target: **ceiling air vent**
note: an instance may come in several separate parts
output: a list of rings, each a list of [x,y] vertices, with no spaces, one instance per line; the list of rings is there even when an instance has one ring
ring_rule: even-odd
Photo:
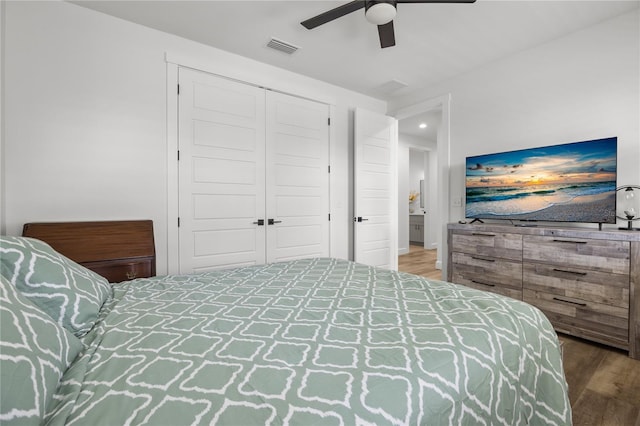
[[[387,95],[390,95],[404,88],[408,87],[408,84],[396,79],[394,79],[380,85],[375,88],[377,92]]]
[[[271,48],[288,54],[292,54],[299,49],[299,47],[277,39],[273,38],[268,42],[267,46]]]

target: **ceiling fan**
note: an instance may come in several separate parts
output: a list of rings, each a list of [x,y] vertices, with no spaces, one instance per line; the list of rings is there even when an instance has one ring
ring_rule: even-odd
[[[393,23],[396,13],[397,4],[402,3],[473,3],[477,0],[370,0],[355,0],[335,8],[311,18],[300,23],[309,30],[358,10],[364,8],[367,21],[378,26],[378,31],[380,40],[381,48],[391,47],[395,45],[395,39]]]

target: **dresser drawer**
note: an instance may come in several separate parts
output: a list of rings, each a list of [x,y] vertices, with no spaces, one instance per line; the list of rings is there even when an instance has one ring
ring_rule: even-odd
[[[119,260],[112,260],[101,262],[87,262],[82,265],[106,278],[109,282],[114,283],[130,280],[137,278],[147,278],[154,275],[153,259],[121,259]]]
[[[532,261],[564,266],[583,268],[618,274],[629,275],[630,253],[630,242],[603,240],[556,237],[539,236],[525,236],[523,240],[523,260]]]
[[[463,231],[456,231],[452,236],[452,251],[485,256],[507,259],[518,261],[522,261],[522,235],[506,233]]]
[[[556,295],[551,293],[532,290],[525,288],[523,292],[523,300],[541,309],[554,326],[557,331],[563,332],[625,349],[629,349],[629,309],[584,300],[577,298]]]
[[[552,295],[624,308],[629,308],[629,275],[615,274],[593,270],[568,266],[561,266],[528,262],[523,263],[523,288],[548,293]]]
[[[478,255],[473,255],[454,252],[452,255],[452,281],[459,284],[504,295],[520,300],[522,299],[522,263],[514,261]]]

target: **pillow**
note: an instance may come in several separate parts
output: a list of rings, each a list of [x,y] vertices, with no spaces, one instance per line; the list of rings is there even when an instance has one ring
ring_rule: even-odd
[[[74,262],[52,249],[49,245],[39,240],[23,237],[0,236],[0,274],[8,280],[24,295],[66,329],[78,337],[85,335],[94,325],[100,309],[111,293],[111,287],[106,279]]]
[[[23,295],[3,277],[0,276],[0,321],[2,328],[0,335],[0,358],[2,365],[0,372],[0,424],[40,424],[56,390],[60,379],[65,371],[83,348],[81,341],[64,329]]]

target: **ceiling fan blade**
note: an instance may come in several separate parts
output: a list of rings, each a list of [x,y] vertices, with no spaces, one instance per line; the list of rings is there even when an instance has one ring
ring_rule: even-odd
[[[391,21],[382,25],[378,25],[378,30],[380,41],[381,48],[392,47],[390,46],[395,46],[395,39],[393,21]]]
[[[477,1],[475,0],[397,0],[397,3],[474,3]]]
[[[365,4],[365,0],[355,0],[343,5],[301,22],[301,25],[308,29],[312,29],[360,9],[364,8]]]

